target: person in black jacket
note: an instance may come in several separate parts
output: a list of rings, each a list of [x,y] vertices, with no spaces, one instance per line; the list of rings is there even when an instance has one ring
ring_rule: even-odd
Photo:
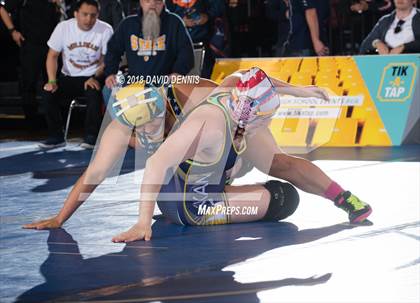
[[[328,1],[316,0],[289,0],[289,8],[290,30],[288,40],[285,46],[285,53],[284,55],[293,57],[308,56],[324,56],[329,54],[328,41],[328,29],[329,5]]]
[[[103,21],[111,25],[113,28],[115,30],[124,17],[123,8],[121,2],[118,0],[99,0],[100,8],[99,16],[98,18]]]
[[[45,63],[48,51],[47,41],[61,17],[61,4],[60,0],[41,0],[35,1],[13,0],[1,1],[0,12],[0,16],[8,30],[14,41],[20,47],[20,61],[21,67],[19,83],[19,89],[22,101],[23,109],[26,119],[30,122],[34,122],[37,115],[37,106],[35,97],[37,84],[41,75],[43,82],[47,79],[45,67]],[[17,14],[19,20],[16,25],[9,13]]]
[[[290,28],[289,14],[288,11],[288,0],[268,0],[266,7],[266,14],[267,18],[277,23],[277,39],[275,47],[275,56],[280,57],[284,54],[284,44],[287,40]]]
[[[169,0],[165,3],[168,10],[176,14],[182,18],[187,28],[194,43],[207,42],[209,38],[211,21],[215,18],[221,16],[223,12],[223,8],[218,1],[202,0]]]
[[[416,0],[394,0],[396,9],[392,13],[382,17],[362,43],[360,49],[360,54],[367,54],[371,53],[386,54],[415,53],[420,52],[420,10],[414,7]]]
[[[202,43],[205,47],[205,56],[203,64],[203,69],[201,76],[205,78],[210,78],[215,59],[212,53],[212,50],[209,46],[209,42],[212,32],[212,27],[216,18],[221,18],[224,13],[224,2],[221,0],[170,0],[166,1],[167,9],[182,18],[193,42],[194,43]]]
[[[139,81],[141,77],[154,76],[162,76],[174,74],[185,75],[191,70],[194,64],[194,58],[192,42],[182,21],[179,17],[165,9],[165,4],[163,0],[140,0],[140,7],[138,15],[129,16],[121,22],[108,44],[108,51],[105,57],[105,66],[106,86],[110,89],[117,84],[116,75],[118,71],[122,55],[126,55],[128,67],[128,77],[125,78],[125,83],[118,83],[122,85],[131,84],[126,81],[133,82]],[[104,92],[105,100],[107,102],[106,96],[110,92]]]

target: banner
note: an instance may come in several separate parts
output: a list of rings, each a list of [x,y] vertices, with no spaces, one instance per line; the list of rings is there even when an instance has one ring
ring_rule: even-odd
[[[326,88],[330,95],[330,101],[326,102],[315,98],[298,98],[291,96],[283,96],[281,107],[274,117],[270,127],[274,137],[279,145],[315,148],[319,146],[397,146],[405,142],[416,142],[420,133],[420,85],[419,78],[420,54],[407,55],[327,57],[221,59],[217,60],[211,79],[221,84],[224,78],[237,70],[250,68],[254,66],[260,67],[270,76],[295,85],[315,85]]]

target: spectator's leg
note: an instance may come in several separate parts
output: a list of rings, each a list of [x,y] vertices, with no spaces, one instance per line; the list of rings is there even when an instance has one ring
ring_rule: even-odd
[[[39,48],[39,56],[41,59],[39,60],[39,64],[40,64],[39,68],[37,71],[40,75],[42,85],[41,87],[41,91],[43,85],[48,82],[48,77],[45,63],[47,58],[49,47],[46,45]],[[39,114],[43,115],[45,111],[45,106],[42,99],[41,99],[38,110]]]
[[[33,45],[25,42],[21,49],[21,66],[20,89],[23,111],[28,122],[35,122],[37,114],[38,108],[36,100],[36,89],[40,74],[41,75],[45,65],[46,56],[48,48],[46,47]]]
[[[60,87],[56,92],[52,93],[53,92],[43,91],[43,98],[45,106],[46,106],[45,111],[45,116],[47,124],[48,130],[48,138],[63,138],[63,124],[62,120],[60,104],[60,100],[62,95]]]
[[[58,79],[58,90],[54,93],[43,91],[43,95],[46,108],[46,114],[45,112],[46,119],[48,126],[48,131],[49,137],[55,137],[62,138],[64,133],[63,132],[63,122],[61,112],[61,105],[65,104],[67,101],[72,99],[83,94],[84,77],[72,77],[61,75]]]

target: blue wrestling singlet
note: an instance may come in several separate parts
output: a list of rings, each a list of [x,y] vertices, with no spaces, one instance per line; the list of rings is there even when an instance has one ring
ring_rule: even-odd
[[[246,144],[240,152],[235,149],[231,132],[230,121],[228,114],[225,109],[220,103],[220,98],[226,96],[226,93],[220,93],[212,96],[199,106],[207,104],[211,104],[220,108],[224,112],[226,124],[225,131],[225,143],[218,159],[212,163],[202,163],[192,160],[188,160],[182,163],[177,167],[175,172],[170,172],[169,181],[162,185],[158,200],[158,206],[163,214],[175,223],[183,225],[202,225],[225,224],[230,222],[228,213],[215,214],[211,210],[216,207],[227,207],[227,199],[224,192],[227,176],[226,172],[232,169],[238,156],[245,150]]]

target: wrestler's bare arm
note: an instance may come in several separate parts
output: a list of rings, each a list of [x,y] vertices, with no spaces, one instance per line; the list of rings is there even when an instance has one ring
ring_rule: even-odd
[[[277,92],[280,94],[285,95],[289,95],[297,97],[310,98],[310,97],[317,98],[329,101],[329,96],[326,90],[322,88],[315,86],[290,86],[288,87],[276,87]]]
[[[279,94],[296,96],[297,97],[314,97],[323,99],[328,101],[328,95],[326,91],[322,88],[315,86],[300,86],[289,84],[289,83],[273,77],[270,77],[270,79]],[[238,70],[224,79],[220,85],[220,91],[224,90],[222,89],[228,90],[234,87],[240,78],[242,74],[243,74],[248,70]]]
[[[83,174],[77,181],[64,203],[63,207],[57,215],[51,218],[24,225],[23,228],[38,229],[44,229],[59,228],[77,209],[90,195],[95,189],[106,177],[110,170],[117,161],[119,157],[123,155],[126,150],[131,133],[131,129],[114,119],[110,124],[105,131],[101,139],[100,145],[95,157]]]
[[[152,218],[157,198],[165,179],[166,172],[187,159],[194,158],[199,151],[217,146],[218,142],[223,142],[223,131],[218,132],[221,124],[219,119],[212,117],[213,113],[200,108],[190,115],[184,123],[174,133],[170,135],[154,154],[147,160],[141,187],[141,191],[138,222],[127,231],[116,236],[111,240],[114,242],[129,242],[143,239],[150,240],[151,236],[151,228]],[[206,135],[202,139],[202,134]],[[225,119],[221,115],[220,118]],[[218,136],[219,132],[222,135]]]
[[[180,100],[186,112],[188,112],[202,102],[211,94],[223,92],[229,92],[236,84],[240,78],[247,70],[239,70],[224,78],[220,85],[210,79],[200,78],[198,84],[176,84],[175,89],[178,100]],[[302,88],[306,91],[307,87],[301,87],[295,86],[281,80],[270,77],[275,87],[280,89],[278,93],[296,95],[300,96],[304,94],[298,89]],[[296,88],[293,90],[288,90],[282,91],[281,88]],[[305,96],[308,95],[306,92]]]
[[[233,73],[225,78],[220,85],[221,86],[225,87],[229,87],[231,88],[235,86],[237,82],[240,78],[242,74],[244,74],[249,70],[244,69],[243,70],[239,70]],[[278,88],[283,87],[293,87],[293,85],[289,84],[289,83],[276,78],[270,77],[269,77],[274,86]]]

